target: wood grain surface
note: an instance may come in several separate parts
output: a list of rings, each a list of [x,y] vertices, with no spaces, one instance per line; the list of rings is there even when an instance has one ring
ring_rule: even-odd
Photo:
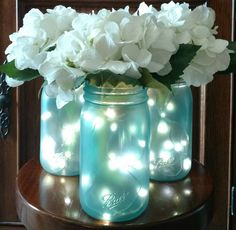
[[[205,230],[210,221],[212,214],[212,203],[213,185],[211,177],[206,171],[203,166],[196,162],[194,162],[192,170],[188,177],[183,180],[177,182],[167,183],[150,182],[150,196],[149,205],[145,212],[139,217],[132,221],[119,223],[112,223],[96,220],[90,217],[84,213],[80,206],[78,189],[79,185],[79,177],[62,177],[54,176],[45,172],[36,160],[30,160],[20,171],[17,180],[17,189],[16,193],[17,201],[17,209],[19,217],[28,230],[45,230],[100,229],[157,229],[166,230],[170,229],[193,230]]]

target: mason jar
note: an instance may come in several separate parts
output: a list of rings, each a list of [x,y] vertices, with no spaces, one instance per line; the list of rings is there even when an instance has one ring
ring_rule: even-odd
[[[150,147],[150,175],[151,179],[159,181],[175,181],[180,180],[187,176],[191,168],[192,160],[192,93],[190,88],[185,82],[181,81],[171,85],[171,91],[168,96],[164,96],[154,89],[149,89],[148,92],[149,98],[148,102],[151,118],[151,125],[152,129]]]
[[[150,121],[147,103],[147,94],[146,89],[137,86],[130,88],[103,88],[90,85],[86,82],[84,89],[84,97],[85,101],[81,112],[80,139],[80,198],[81,206],[86,213],[94,218],[109,221],[117,222],[130,220],[138,216],[144,211],[147,206],[149,197],[149,149]]]
[[[40,162],[43,169],[49,173],[56,175],[67,176],[74,176],[79,175],[79,160],[80,138],[80,114],[83,102],[83,91],[82,87],[76,92],[76,96],[75,100],[70,102],[60,109],[57,108],[56,103],[56,99],[47,96],[44,89],[42,90],[41,97],[41,108],[40,131]]]

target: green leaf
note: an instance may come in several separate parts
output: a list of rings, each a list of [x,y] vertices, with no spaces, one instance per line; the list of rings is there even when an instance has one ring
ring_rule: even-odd
[[[234,51],[234,53],[231,53],[230,56],[230,63],[227,69],[223,71],[217,72],[217,74],[223,74],[236,73],[236,43],[235,41],[233,42],[229,42],[229,44],[227,48]]]
[[[162,105],[172,94],[171,89],[167,87],[167,86],[156,80],[148,70],[143,68],[142,69],[140,68],[139,70],[142,75],[142,76],[139,80],[143,86],[149,88],[153,88],[157,89],[156,93],[157,93],[158,100]]]
[[[149,88],[154,88],[159,89],[163,87],[165,87],[168,91],[168,88],[160,82],[155,79],[149,71],[145,68],[140,68],[139,71],[141,73],[142,77],[138,79],[143,86]]]
[[[89,80],[90,83],[96,85],[96,86],[111,87],[115,87],[119,84],[128,85],[136,86],[134,85],[140,85],[140,82],[137,80],[126,75],[116,74],[108,70],[101,70],[103,71],[92,72],[94,73],[89,73],[86,75],[86,79]]]
[[[163,84],[170,89],[171,88],[171,84],[174,84],[179,78],[183,73],[184,70],[189,64],[192,60],[196,54],[200,47],[201,46],[198,46],[190,44],[181,44],[176,54],[173,55],[170,60],[170,63],[172,67],[172,71],[168,74],[164,76],[161,76],[157,74],[152,74],[155,79]]]
[[[37,70],[29,69],[19,70],[15,67],[15,63],[16,62],[12,61],[7,63],[6,64],[0,65],[0,72],[4,73],[10,77],[16,80],[23,81],[29,81],[34,79],[38,77],[39,77],[39,72]]]

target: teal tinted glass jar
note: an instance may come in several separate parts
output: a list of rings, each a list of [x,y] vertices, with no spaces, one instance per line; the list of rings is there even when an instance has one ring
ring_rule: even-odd
[[[158,94],[157,90],[149,89],[148,93],[149,97],[148,103],[151,116],[151,126],[152,128],[150,150],[150,178],[159,181],[174,181],[182,179],[187,176],[191,168],[192,158],[192,96],[191,89],[183,82],[178,82],[178,83],[171,85],[172,91],[167,97],[163,98],[163,95]]]
[[[79,132],[80,128],[80,114],[83,102],[83,91],[82,86],[77,92],[76,97],[74,101],[70,102],[62,108],[58,109],[56,105],[56,99],[47,96],[44,89],[42,90],[41,99],[41,109],[40,132],[40,163],[44,170],[50,173],[55,175],[72,176],[79,175],[79,160],[80,136]]]
[[[147,102],[147,95],[146,90],[140,87],[127,88],[123,89],[119,88],[111,89],[106,89],[86,84],[84,88],[84,96],[85,102],[82,109],[81,116],[81,123],[80,174],[80,200],[83,210],[89,215],[97,219],[116,222],[125,221],[132,219],[140,215],[145,209],[148,203],[149,195],[149,152],[150,120]]]

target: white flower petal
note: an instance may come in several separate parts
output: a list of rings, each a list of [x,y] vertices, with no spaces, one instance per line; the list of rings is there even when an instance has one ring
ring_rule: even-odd
[[[139,53],[139,49],[137,45],[133,44],[127,44],[129,45],[125,45],[122,49],[121,54],[122,52],[122,56],[125,61],[132,61],[136,60],[136,56],[137,57]]]
[[[150,62],[152,57],[152,53],[145,49],[139,49],[139,47],[137,45],[133,44],[128,44],[123,47],[121,52],[122,54],[123,59],[128,62],[135,62],[139,65],[137,66],[146,67]]]
[[[71,101],[73,101],[74,97],[73,93],[70,91],[64,91],[59,88],[58,89],[58,94],[56,98],[56,104],[58,109],[62,108],[64,106]]]
[[[96,50],[103,58],[105,60],[109,59],[115,56],[119,49],[119,46],[116,44],[114,42],[110,36],[108,35],[103,34],[103,35],[99,37],[99,38],[94,41],[95,48]]]
[[[129,69],[131,64],[126,62],[118,61],[114,61],[112,60],[108,62],[104,65],[103,65],[101,69],[107,69],[114,73],[119,74],[123,74]]]
[[[190,65],[184,70],[184,74],[180,77],[184,79],[187,85],[191,85],[199,87],[199,86],[204,85],[208,83],[213,80],[213,75],[206,72],[198,66],[196,65]]]
[[[136,63],[129,63],[131,64],[129,69],[126,71],[125,75],[126,75],[135,79],[137,79],[141,77],[141,75],[139,71],[138,72],[138,67]]]
[[[153,48],[165,50],[171,52],[175,52],[177,49],[177,45],[175,43],[175,32],[171,29],[162,29],[160,33],[156,40],[152,45]]]
[[[217,53],[221,53],[225,50],[229,43],[228,41],[221,39],[214,39],[216,40],[212,43],[211,44],[209,48],[208,49],[209,51]]]
[[[58,94],[58,86],[54,83],[50,84],[48,84],[44,86],[44,89],[47,96],[52,98],[56,98]]]
[[[141,25],[141,23],[139,23],[139,18],[133,18],[132,20],[129,18],[124,18],[121,23],[120,25],[121,33],[122,40],[128,42],[136,42],[140,41],[143,36],[143,29]]]
[[[8,76],[7,75],[5,79],[7,84],[7,85],[11,87],[16,87],[21,85],[25,82],[23,81],[19,81],[12,78]]]
[[[150,51],[149,53],[149,51],[145,49],[141,49],[137,57],[136,56],[136,61],[139,65],[141,67],[146,67],[150,62],[152,58],[152,55]]]
[[[97,50],[90,48],[92,49],[89,49],[85,50],[80,53],[80,58],[78,62],[80,65],[83,71],[85,71],[90,72],[95,71],[99,69],[104,65],[105,61],[98,52],[95,51]]]

